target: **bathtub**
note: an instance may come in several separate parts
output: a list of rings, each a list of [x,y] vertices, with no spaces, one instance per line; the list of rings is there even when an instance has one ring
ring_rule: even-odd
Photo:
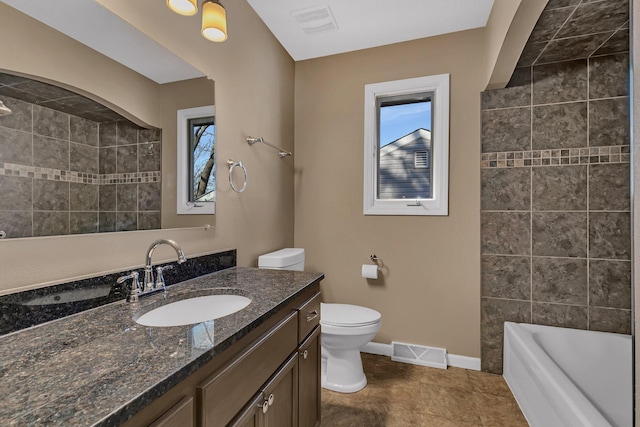
[[[632,427],[633,419],[632,388],[632,347],[631,336],[618,334],[505,322],[504,329],[504,366],[503,375],[531,427]]]

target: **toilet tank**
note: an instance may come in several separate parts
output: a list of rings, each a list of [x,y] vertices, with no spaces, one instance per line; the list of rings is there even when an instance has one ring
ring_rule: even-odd
[[[304,264],[305,256],[304,249],[300,248],[285,248],[280,250],[259,256],[258,261],[258,267],[265,269],[293,270],[298,271],[304,271]]]

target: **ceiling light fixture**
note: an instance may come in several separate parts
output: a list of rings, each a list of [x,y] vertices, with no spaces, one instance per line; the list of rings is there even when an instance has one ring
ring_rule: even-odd
[[[202,28],[201,32],[202,36],[211,41],[218,42],[223,42],[228,38],[227,31],[226,12],[223,6],[216,0],[205,0],[202,4]],[[166,0],[167,6],[173,11],[181,15],[192,16],[198,12],[197,0]]]
[[[192,16],[196,14],[198,10],[197,4],[197,0],[167,0],[166,2],[168,7],[173,11],[181,15],[188,16]]]
[[[202,36],[209,40],[216,42],[224,42],[227,38],[227,33],[226,12],[223,6],[216,0],[206,0],[202,6]]]

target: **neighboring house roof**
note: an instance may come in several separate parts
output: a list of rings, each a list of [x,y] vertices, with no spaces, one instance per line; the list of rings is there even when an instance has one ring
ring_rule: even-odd
[[[418,140],[423,140],[426,144],[427,148],[430,148],[431,144],[431,131],[422,128],[416,130],[394,141],[387,144],[380,149],[380,157],[402,148],[405,146],[415,142]]]

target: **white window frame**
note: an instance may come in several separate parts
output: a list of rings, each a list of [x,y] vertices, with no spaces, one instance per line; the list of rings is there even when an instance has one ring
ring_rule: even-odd
[[[186,214],[215,214],[215,201],[199,202],[195,203],[189,202],[189,193],[188,189],[190,184],[190,164],[188,154],[190,149],[189,136],[189,120],[192,119],[212,116],[215,117],[215,105],[206,106],[177,110],[177,214],[181,215]]]
[[[364,184],[363,211],[364,215],[437,215],[444,216],[448,215],[449,142],[449,74],[438,75],[370,84],[365,85],[364,174]],[[432,147],[431,152],[432,162],[432,198],[408,199],[378,199],[376,193],[378,173],[378,115],[376,101],[378,97],[418,93],[433,92],[432,115]]]

